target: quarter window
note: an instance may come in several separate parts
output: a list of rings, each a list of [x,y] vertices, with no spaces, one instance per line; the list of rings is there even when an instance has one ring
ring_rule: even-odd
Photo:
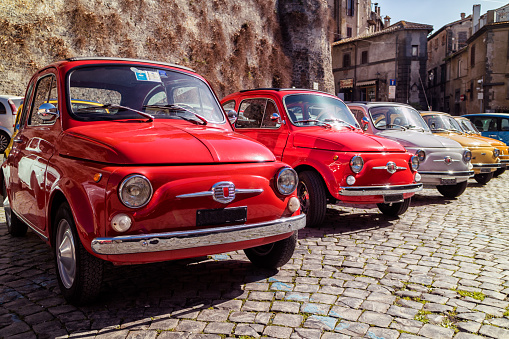
[[[44,103],[52,103],[56,107],[58,107],[58,99],[56,83],[56,79],[54,75],[45,76],[39,80],[37,85],[34,97],[34,101],[30,115],[28,121],[28,126],[37,126],[45,124],[49,123],[44,121],[37,114],[39,107]],[[54,120],[50,122],[50,123],[54,123]]]
[[[278,128],[281,124],[276,120],[271,120],[271,116],[275,113],[279,114],[276,106],[272,100],[264,98],[257,98],[255,99],[247,99],[242,102],[239,109],[239,115],[235,125],[236,128]]]
[[[6,114],[6,109],[3,103],[0,102],[0,114]]]
[[[231,110],[234,110],[235,108],[235,101],[233,100],[231,100],[227,102],[222,105],[224,110],[226,111],[224,112],[227,112]]]

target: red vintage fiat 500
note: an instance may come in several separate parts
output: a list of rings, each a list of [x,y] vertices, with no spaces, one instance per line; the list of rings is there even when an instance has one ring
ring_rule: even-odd
[[[145,263],[193,257],[242,249],[255,265],[273,268],[284,265],[292,256],[297,238],[297,230],[305,227],[305,216],[300,214],[299,203],[294,192],[298,183],[297,174],[292,168],[276,160],[270,150],[251,139],[234,132],[217,99],[206,81],[190,69],[151,61],[101,58],[73,58],[47,66],[33,76],[28,85],[18,133],[13,140],[13,147],[2,166],[4,202],[8,231],[14,236],[23,236],[29,227],[53,247],[59,286],[67,300],[74,303],[84,303],[96,296],[101,285],[104,260],[119,264]]]
[[[241,91],[227,96],[221,102],[225,110],[238,110],[238,118],[235,123],[235,130],[259,141],[272,150],[278,160],[282,160],[292,166],[299,174],[298,194],[303,212],[307,214],[307,226],[318,226],[324,219],[327,203],[338,200],[349,203],[377,203],[379,208],[384,214],[395,216],[406,212],[413,194],[422,189],[417,170],[419,163],[418,158],[407,152],[399,143],[380,137],[364,134],[346,105],[338,98],[322,92],[299,89],[257,89]]]

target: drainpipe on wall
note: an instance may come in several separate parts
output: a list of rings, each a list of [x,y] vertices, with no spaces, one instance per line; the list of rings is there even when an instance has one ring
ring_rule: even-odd
[[[357,37],[360,33],[360,9],[359,11],[360,5],[360,0],[357,0],[356,13],[357,26],[356,33]]]

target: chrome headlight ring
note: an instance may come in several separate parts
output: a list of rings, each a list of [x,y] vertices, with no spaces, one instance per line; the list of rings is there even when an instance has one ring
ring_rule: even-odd
[[[493,153],[493,157],[496,158],[500,156],[500,150],[496,148],[494,148]]]
[[[125,177],[119,187],[118,194],[120,200],[126,207],[133,208],[139,208],[145,206],[149,202],[152,197],[153,193],[153,189],[151,184],[149,180],[144,176],[140,174],[135,174]]]
[[[464,162],[469,162],[472,158],[472,152],[470,150],[466,149],[463,154],[463,158]]]
[[[413,171],[417,171],[419,167],[420,163],[419,157],[416,155],[415,155],[411,157],[409,164],[411,168]]]
[[[415,154],[417,157],[419,161],[419,162],[423,162],[425,160],[426,156],[426,152],[424,150],[420,149],[418,150],[417,150]]]
[[[364,164],[363,158],[360,156],[355,156],[351,158],[350,162],[350,166],[351,170],[355,173],[359,173],[363,168]]]
[[[280,169],[276,177],[276,187],[279,193],[283,195],[289,195],[293,193],[296,189],[299,181],[297,172],[293,169],[289,167],[285,167]]]

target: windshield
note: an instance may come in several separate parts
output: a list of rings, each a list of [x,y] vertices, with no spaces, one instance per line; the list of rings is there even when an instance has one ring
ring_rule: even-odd
[[[372,121],[375,128],[381,130],[390,130],[394,129],[398,130],[415,129],[423,131],[429,131],[428,127],[417,110],[410,107],[400,106],[376,106],[369,109],[369,113]]]
[[[464,132],[472,134],[480,134],[480,133],[470,120],[463,118],[455,120],[457,121]]]
[[[449,131],[462,133],[462,130],[457,121],[453,117],[445,115],[437,115],[430,114],[428,115],[422,116],[432,131],[438,132],[443,131]]]
[[[203,124],[207,122],[216,123],[223,123],[225,119],[223,112],[209,86],[203,81],[196,77],[166,68],[160,68],[140,66],[101,65],[101,66],[84,67],[73,70],[69,76],[69,93],[67,107],[71,108],[71,113],[76,119],[90,121],[125,119],[181,119]]]
[[[359,125],[350,111],[344,103],[338,99],[332,97],[316,94],[292,94],[284,97],[284,104],[289,118],[294,125],[301,127],[320,125],[328,126],[334,124],[342,125],[352,128],[359,128]]]

